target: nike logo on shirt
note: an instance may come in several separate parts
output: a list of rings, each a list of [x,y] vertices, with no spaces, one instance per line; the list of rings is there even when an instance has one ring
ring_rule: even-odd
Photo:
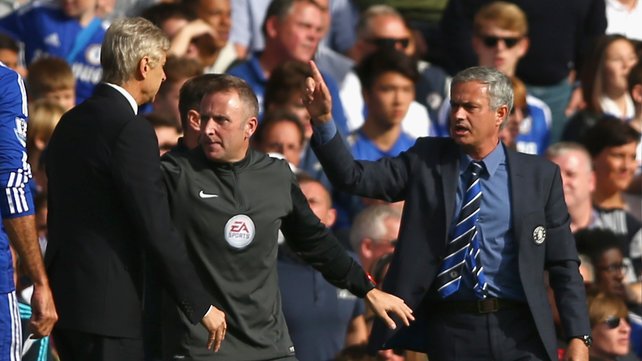
[[[215,194],[213,194],[204,193],[204,192],[202,189],[199,193],[199,197],[204,199],[211,198],[215,198],[219,196]]]

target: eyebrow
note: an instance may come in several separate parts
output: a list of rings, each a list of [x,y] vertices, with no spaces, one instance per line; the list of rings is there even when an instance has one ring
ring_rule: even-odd
[[[480,104],[475,102],[470,101],[462,102],[458,102],[454,100],[451,99],[450,102],[451,107],[460,106],[476,106]]]
[[[209,114],[205,113],[200,115],[201,120],[209,120],[210,118],[216,121],[223,120],[228,120],[232,119],[228,116],[223,114]]]

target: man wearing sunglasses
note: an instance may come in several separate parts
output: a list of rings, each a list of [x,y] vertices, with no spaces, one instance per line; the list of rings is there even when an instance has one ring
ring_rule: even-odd
[[[527,17],[517,5],[501,1],[496,1],[484,6],[475,14],[474,23],[474,34],[472,38],[472,45],[478,60],[478,65],[497,69],[511,78],[515,77],[516,69],[519,61],[527,53],[529,45]],[[520,108],[518,113],[511,116],[519,122],[519,132],[515,140],[515,147],[519,152],[543,155],[549,143],[551,119],[551,112],[549,107],[539,99],[527,93],[526,98],[526,105]],[[444,103],[438,118],[438,128],[441,135],[448,135],[449,112],[450,108],[449,103]],[[521,83],[518,78],[514,83]]]
[[[559,140],[566,120],[565,111],[568,103],[569,109],[576,106],[570,100],[575,72],[580,69],[586,52],[597,37],[603,34],[606,28],[605,0],[509,0],[508,2],[517,4],[527,15],[531,25],[530,34],[530,49],[519,66],[518,75],[527,85],[530,92],[544,101],[551,108],[553,123],[551,129],[551,140]],[[475,64],[475,55],[469,41],[473,33],[472,20],[475,13],[481,6],[492,2],[492,0],[450,0],[441,19],[441,27],[444,49],[448,56],[448,62],[442,65],[454,72]]]
[[[474,17],[474,34],[472,40],[473,48],[478,58],[478,65],[495,68],[510,77],[515,77],[516,70],[518,63],[525,55],[529,49],[528,26],[526,15],[517,5],[499,1],[488,4],[481,8]],[[516,149],[520,152],[543,155],[548,145],[549,141],[551,118],[551,112],[549,107],[539,99],[527,93],[526,106],[523,110],[524,116],[520,124],[520,131],[516,141]]]
[[[359,63],[369,55],[379,50],[396,50],[402,52],[411,57],[415,57],[415,47],[410,30],[401,15],[392,7],[385,5],[376,5],[367,9],[362,15],[357,28],[357,39],[349,54],[355,63]],[[433,124],[437,119],[438,111],[447,94],[448,89],[448,77],[444,70],[425,61],[417,61],[419,76],[415,84],[415,101],[411,103],[410,108],[402,123],[403,130],[416,137],[437,134]],[[351,131],[358,128],[364,121],[363,100],[360,95],[361,85],[355,73],[350,73],[345,79],[341,89],[341,99],[344,104],[352,104],[346,110]]]

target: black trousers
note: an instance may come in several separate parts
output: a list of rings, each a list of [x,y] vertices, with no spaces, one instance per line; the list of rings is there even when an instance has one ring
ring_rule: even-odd
[[[431,361],[486,361],[490,360],[503,361],[530,361],[549,360],[546,350],[540,338],[528,307],[524,306],[515,308],[503,309],[493,313],[479,314],[459,312],[432,312],[426,325],[427,329],[428,356]]]
[[[125,360],[138,361],[143,361],[143,341],[139,338],[121,338],[109,337],[77,331],[54,328],[52,336],[60,357],[60,361],[121,361]]]

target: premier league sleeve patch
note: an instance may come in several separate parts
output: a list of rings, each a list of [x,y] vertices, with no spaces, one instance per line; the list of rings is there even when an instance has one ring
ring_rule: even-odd
[[[224,232],[225,239],[230,246],[237,249],[242,249],[248,246],[253,241],[255,234],[255,226],[251,218],[245,215],[236,215],[227,221]]]

